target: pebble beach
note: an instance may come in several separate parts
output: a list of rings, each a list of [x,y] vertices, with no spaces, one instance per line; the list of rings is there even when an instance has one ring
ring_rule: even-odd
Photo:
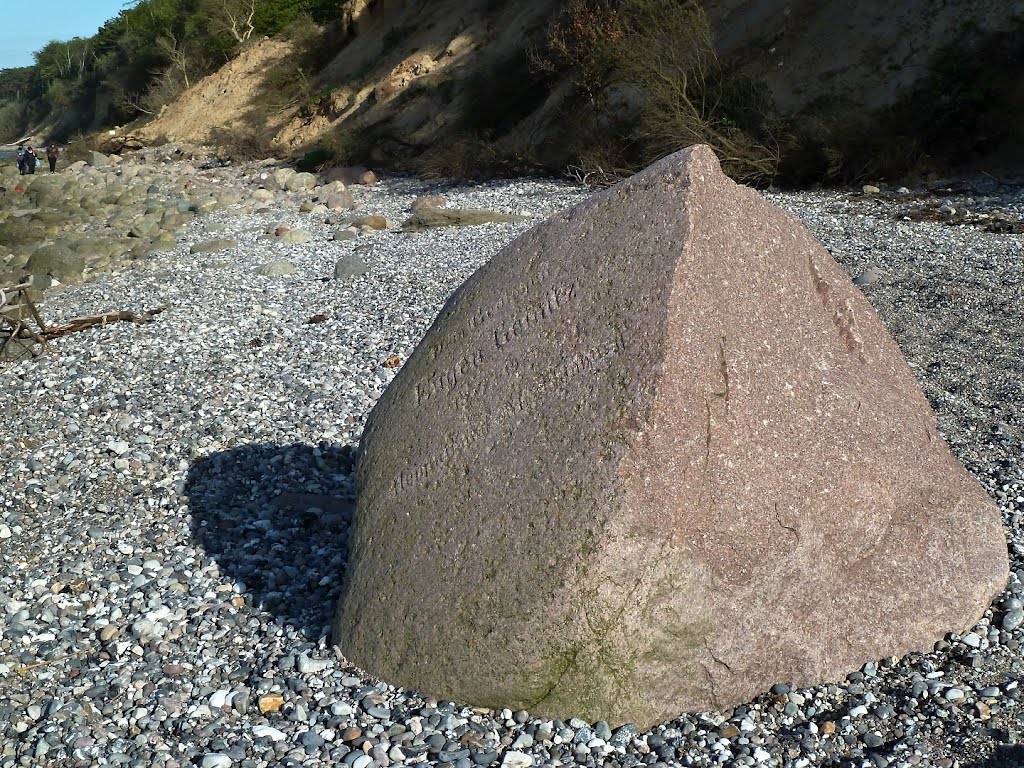
[[[135,154],[107,166],[66,169],[89,190],[114,189],[139,218],[108,213],[72,234],[124,229],[124,246],[85,259],[81,276],[47,287],[40,308],[48,324],[106,312],[163,310],[148,323],[110,322],[52,340],[44,354],[0,362],[0,766],[207,768],[447,766],[806,766],[980,768],[1024,765],[1024,450],[1024,229],[1024,188],[988,179],[900,188],[765,193],[804,223],[862,289],[896,339],[937,414],[940,433],[1002,511],[1011,562],[1011,582],[972,631],[944,638],[931,652],[873,661],[833,684],[795,690],[784,681],[735,710],[686,714],[647,731],[574,720],[539,719],[524,711],[485,710],[405,690],[349,664],[330,643],[329,631],[346,563],[354,452],[367,414],[455,288],[515,236],[593,193],[588,188],[548,178],[449,185],[398,176],[346,187],[355,207],[338,210],[322,202],[323,188],[273,181],[282,163],[231,163],[169,150]],[[440,195],[447,209],[484,210],[521,219],[466,226],[403,228],[418,198]],[[137,224],[147,216],[168,223],[158,234]],[[139,203],[122,198],[135,184],[149,197]],[[7,257],[9,269],[32,257],[25,252]]]

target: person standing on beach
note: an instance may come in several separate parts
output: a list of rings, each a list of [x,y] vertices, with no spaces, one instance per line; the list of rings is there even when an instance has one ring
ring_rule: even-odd
[[[34,174],[35,172],[37,161],[37,157],[31,145],[30,145],[25,149],[25,153],[23,159],[24,173],[29,174]]]
[[[25,174],[25,146],[19,143],[16,155],[17,165],[20,176]]]
[[[52,174],[55,170],[56,163],[59,153],[59,149],[57,145],[51,142],[48,146],[46,152],[46,156],[49,163],[49,169]]]

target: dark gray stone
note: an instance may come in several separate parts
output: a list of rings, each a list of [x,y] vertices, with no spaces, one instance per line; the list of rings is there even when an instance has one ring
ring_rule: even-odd
[[[49,275],[63,282],[81,278],[85,265],[84,257],[59,244],[41,246],[30,256],[25,266],[24,271],[30,274],[42,274]]]
[[[353,279],[367,273],[369,269],[368,265],[357,254],[346,254],[337,260],[334,270],[334,279],[343,280]]]
[[[402,224],[402,228],[407,231],[417,231],[429,228],[457,226],[473,226],[491,223],[507,223],[525,221],[528,217],[519,215],[507,214],[491,211],[421,207],[417,210]]]

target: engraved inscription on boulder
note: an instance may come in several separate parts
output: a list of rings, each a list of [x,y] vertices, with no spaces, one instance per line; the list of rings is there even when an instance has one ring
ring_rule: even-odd
[[[933,415],[892,337],[831,256],[792,217],[724,177],[711,150],[694,146],[526,232],[475,273],[453,296],[371,414],[362,439],[353,543],[333,636],[349,660],[394,684],[477,705],[526,709],[537,715],[652,724],[685,711],[734,706],[782,681],[804,686],[841,678],[867,661],[928,648],[945,633],[971,627],[1005,583],[1009,569],[998,509],[937,436]]]

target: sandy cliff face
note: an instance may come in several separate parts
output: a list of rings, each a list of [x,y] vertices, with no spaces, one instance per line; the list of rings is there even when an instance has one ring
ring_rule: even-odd
[[[277,112],[268,124],[280,148],[294,150],[311,143],[327,131],[342,125],[355,132],[386,121],[405,143],[427,142],[449,129],[461,111],[475,108],[460,85],[473,81],[474,88],[486,87],[487,72],[510,59],[525,62],[524,47],[540,38],[559,1],[501,3],[457,0],[427,3],[410,0],[354,0],[344,5],[343,14],[350,38],[316,79],[317,90],[331,92],[314,112],[297,105]],[[267,71],[290,55],[292,47],[279,41],[265,40],[253,43],[225,67],[200,81],[139,133],[148,140],[163,136],[175,141],[212,142],[222,131],[245,126],[253,117],[253,97]]]
[[[722,54],[737,58],[752,73],[765,79],[781,108],[796,110],[822,97],[848,96],[868,108],[886,106],[929,73],[929,57],[938,49],[951,42],[968,27],[983,33],[1008,30],[1024,16],[1024,3],[1019,0],[913,0],[852,0],[840,3],[817,0],[711,0],[705,4]]]
[[[542,146],[555,120],[566,120],[554,107],[564,89],[533,88],[526,51],[543,41],[544,32],[562,4],[557,0],[498,2],[491,0],[350,0],[342,7],[349,38],[315,80],[317,90],[331,94],[314,109],[292,106],[276,112],[266,126],[282,150],[297,152],[336,128],[356,136],[370,131],[387,138],[385,152],[414,151],[442,142],[478,123],[483,114],[517,101],[517,120],[497,122],[498,129],[486,131],[499,142],[513,136]],[[1009,29],[1024,20],[1024,0],[905,0],[855,0],[844,4],[811,0],[708,0],[705,4],[721,53],[767,84],[782,111],[796,111],[823,98],[838,98],[867,110],[891,104],[929,73],[930,57],[968,27],[987,32]],[[267,70],[290,54],[289,44],[268,40],[255,43],[222,69],[198,83],[142,131],[150,139],[163,135],[178,141],[211,142],[222,129],[238,128],[253,120],[252,97]],[[518,92],[506,94],[510,71]]]
[[[265,38],[248,46],[220,70],[202,79],[184,93],[178,101],[161,110],[160,115],[137,132],[141,138],[151,141],[165,136],[172,141],[205,144],[215,143],[220,132],[247,128],[253,118],[254,96],[260,89],[268,70],[288,57],[293,49],[289,43]],[[270,128],[280,130],[287,122],[291,115],[281,115]]]
[[[538,44],[560,4],[557,0],[499,3],[486,0],[443,0],[431,3],[413,0],[380,0],[373,4],[357,0],[347,3],[352,38],[320,75],[327,82],[347,83],[345,108],[328,116],[333,125],[344,124],[346,128],[359,131],[375,125],[388,124],[388,133],[406,144],[423,145],[457,128],[466,114],[482,108],[477,96],[487,91],[493,72],[510,68],[526,70],[526,50]]]

